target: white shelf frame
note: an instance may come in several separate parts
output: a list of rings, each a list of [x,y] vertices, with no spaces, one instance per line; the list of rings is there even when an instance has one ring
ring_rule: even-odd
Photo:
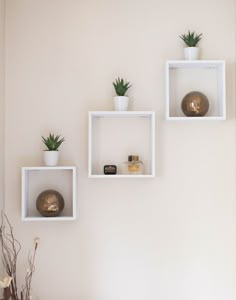
[[[168,60],[166,63],[165,74],[166,72],[165,91],[165,112],[166,120],[170,120],[177,121],[175,120],[184,121],[190,121],[195,120],[193,121],[214,120],[226,120],[226,88],[225,61],[223,60]],[[170,69],[186,69],[188,68],[197,69],[212,69],[212,68],[216,69],[217,75],[217,91],[219,99],[218,100],[219,104],[218,105],[218,110],[222,111],[217,115],[211,115],[200,117],[175,116],[170,116],[170,101],[171,103],[170,94],[170,88],[171,90],[170,81]]]
[[[155,112],[151,111],[90,111],[88,114],[89,123],[88,130],[88,178],[109,178],[113,179],[124,178],[155,178]],[[150,118],[150,122],[151,130],[150,139],[151,147],[150,145],[151,157],[151,170],[150,174],[134,175],[128,175],[118,174],[114,175],[94,174],[92,172],[92,167],[93,161],[92,157],[93,141],[92,137],[93,127],[93,118],[97,118],[110,117],[119,117],[117,118],[130,117],[128,118],[137,117],[135,118],[141,117]]]
[[[21,200],[21,211],[22,221],[72,221],[76,219],[77,218],[77,214],[76,199],[77,195],[76,180],[76,171],[77,171],[75,166],[62,166],[50,167],[36,166],[33,166],[29,167],[22,167],[21,170],[22,181],[21,182],[22,189],[21,194],[22,199]],[[72,206],[72,214],[69,216],[46,217],[40,216],[28,216],[27,213],[28,209],[28,205],[27,205],[29,201],[33,201],[29,198],[28,192],[29,194],[29,187],[28,183],[29,179],[29,173],[32,171],[46,171],[50,172],[54,171],[63,171],[63,170],[72,172],[72,198],[71,202]]]

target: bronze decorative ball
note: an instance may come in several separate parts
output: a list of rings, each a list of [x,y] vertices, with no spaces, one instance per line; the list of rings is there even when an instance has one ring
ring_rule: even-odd
[[[193,91],[187,94],[186,94],[182,101],[181,106],[183,113],[187,116],[195,117],[196,116],[203,116],[208,112],[209,106],[209,102],[207,96],[202,93],[198,91]]]
[[[58,191],[50,189],[42,192],[38,195],[36,202],[36,207],[42,216],[47,217],[55,217],[59,215],[62,211],[64,207],[64,198]]]

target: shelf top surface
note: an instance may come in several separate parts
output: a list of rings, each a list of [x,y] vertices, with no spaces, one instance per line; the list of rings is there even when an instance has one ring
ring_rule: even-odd
[[[226,117],[224,116],[215,116],[199,117],[169,117],[171,116],[167,117],[167,120],[174,121],[206,121],[211,120],[209,121],[216,120],[226,120]]]
[[[174,68],[193,67],[198,68],[196,67],[205,68],[214,68],[226,65],[224,60],[168,60],[166,63],[168,68]]]
[[[55,170],[76,170],[76,167],[74,166],[57,166],[53,167],[41,166],[26,166],[22,167],[22,170],[52,170],[50,171]]]
[[[92,116],[97,117],[103,117],[116,116],[120,117],[124,116],[135,116],[133,117],[139,116],[148,117],[156,115],[154,111],[91,111],[88,113]]]
[[[76,220],[76,217],[74,216],[66,216],[50,217],[39,217],[35,216],[31,217],[27,216],[25,216],[21,219],[24,221],[47,221],[45,222],[50,221],[72,221]]]
[[[92,178],[107,178],[111,179],[110,178],[114,179],[123,178],[153,178],[156,176],[151,174],[131,175],[124,175],[120,174],[116,175],[108,175],[99,174],[95,175],[90,175],[87,177]]]

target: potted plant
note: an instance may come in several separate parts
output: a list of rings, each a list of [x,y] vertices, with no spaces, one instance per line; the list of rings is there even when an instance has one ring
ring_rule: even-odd
[[[60,146],[65,140],[65,138],[60,136],[61,135],[55,135],[50,133],[48,137],[46,137],[46,138],[42,136],[42,140],[45,145],[46,145],[47,149],[47,150],[44,151],[44,161],[47,167],[48,166],[56,166],[58,162],[59,158],[59,153],[58,149]]]
[[[125,82],[123,78],[119,79],[121,78],[118,77],[113,84],[115,91],[117,96],[116,96],[113,98],[114,102],[114,109],[117,111],[127,111],[128,109],[129,99],[126,95],[126,93],[130,87],[131,87],[130,82]]]
[[[187,47],[184,48],[184,56],[186,60],[195,60],[199,59],[199,49],[197,46],[198,42],[200,41],[202,37],[202,33],[200,34],[196,34],[193,30],[193,32],[188,31],[188,32],[189,33],[180,35],[180,37],[185,43]]]

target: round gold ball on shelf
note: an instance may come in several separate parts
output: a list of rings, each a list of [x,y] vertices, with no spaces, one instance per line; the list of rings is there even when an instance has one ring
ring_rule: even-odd
[[[182,101],[181,106],[183,113],[187,116],[195,117],[196,116],[204,116],[208,111],[209,107],[209,103],[208,99],[206,95],[198,91],[193,91],[187,94],[186,94]]]
[[[36,203],[36,207],[40,214],[45,217],[55,217],[59,215],[62,211],[64,208],[64,199],[62,195],[57,191],[55,190],[49,189],[40,193],[37,198]]]

